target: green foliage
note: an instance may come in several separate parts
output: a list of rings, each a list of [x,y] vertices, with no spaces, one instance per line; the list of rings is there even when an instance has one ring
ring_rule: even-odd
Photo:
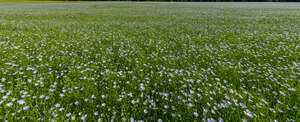
[[[109,0],[111,1],[164,1],[179,2],[300,2],[297,0]],[[53,0],[54,1],[109,1],[107,0]],[[53,1],[51,0],[44,0],[45,1]],[[33,1],[35,0],[31,0]],[[40,0],[42,1],[44,1],[42,0]]]
[[[0,4],[0,11],[0,117],[1,121],[7,120],[11,121],[64,120],[108,121],[112,120],[121,121],[137,120],[154,121],[222,121],[299,121],[300,115],[299,110],[300,100],[299,96],[300,52],[300,21],[299,4],[253,3],[152,3],[108,2],[96,2],[94,3],[76,3],[20,4]]]

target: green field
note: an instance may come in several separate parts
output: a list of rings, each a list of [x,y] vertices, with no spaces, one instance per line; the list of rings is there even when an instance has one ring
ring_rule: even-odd
[[[60,121],[64,120],[87,121],[212,121],[300,121],[300,3],[198,3],[106,2],[88,3],[0,3],[0,121],[38,121]]]

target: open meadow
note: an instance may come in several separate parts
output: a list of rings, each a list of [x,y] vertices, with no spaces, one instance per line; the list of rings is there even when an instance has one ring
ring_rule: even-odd
[[[45,3],[0,3],[0,122],[5,120],[12,121],[59,121],[66,120],[85,121],[211,121],[225,122],[242,121],[300,121],[300,3],[193,3],[143,2],[127,2]]]

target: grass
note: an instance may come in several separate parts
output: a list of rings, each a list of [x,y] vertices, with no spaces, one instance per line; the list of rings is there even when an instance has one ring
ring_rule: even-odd
[[[4,3],[0,4],[0,113],[0,120],[16,121],[20,120],[27,121],[72,120],[79,121],[83,120],[92,121],[130,121],[134,120],[155,121],[277,121],[299,121],[300,115],[299,107],[300,99],[299,93],[300,55],[300,14],[299,10],[300,4],[278,3],[165,3],[105,2],[93,3]]]
[[[0,0],[1,3],[12,3],[16,4],[21,3],[21,4],[28,3],[32,4],[33,3],[79,3],[86,2],[84,3],[92,2],[96,2],[94,1],[67,1],[53,0]]]

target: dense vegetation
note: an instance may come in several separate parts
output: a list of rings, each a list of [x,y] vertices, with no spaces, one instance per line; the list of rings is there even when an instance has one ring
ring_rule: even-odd
[[[299,2],[299,0],[57,0],[60,1],[172,1],[176,2],[174,1],[181,2]]]
[[[134,120],[175,121],[215,121],[299,121],[300,91],[300,14],[299,10],[300,4],[238,3],[150,3],[106,2],[92,3],[86,3],[20,4],[0,4],[0,121],[7,120],[11,121],[62,120],[100,120],[130,121]]]

